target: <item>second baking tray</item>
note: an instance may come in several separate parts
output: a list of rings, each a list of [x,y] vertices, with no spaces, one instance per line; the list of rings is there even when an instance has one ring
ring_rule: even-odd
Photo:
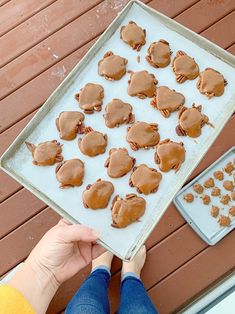
[[[209,177],[214,178],[213,173],[218,170],[222,170],[228,162],[234,162],[235,154],[235,147],[233,147],[211,165],[204,171],[190,182],[182,189],[179,192],[174,199],[174,203],[183,217],[184,217],[189,224],[198,234],[202,239],[210,245],[214,245],[220,240],[227,234],[235,228],[235,217],[231,217],[231,222],[230,226],[226,227],[221,227],[218,222],[219,215],[217,218],[213,218],[210,214],[210,210],[212,205],[220,207],[220,214],[224,215],[228,215],[228,211],[230,207],[235,206],[235,201],[231,200],[228,205],[224,205],[220,203],[220,197],[215,197],[211,196],[211,188],[209,189],[204,189],[204,193],[211,197],[211,203],[208,205],[204,205],[201,199],[201,195],[197,194],[193,191],[193,185],[197,182],[202,185]],[[232,194],[225,190],[222,185],[223,181],[219,181],[215,179],[215,186],[219,187],[223,193],[220,194]],[[187,203],[184,199],[185,194],[192,193],[195,197],[193,203]],[[229,175],[224,171],[224,180],[229,180],[234,182],[233,175]]]
[[[235,99],[233,83],[234,79],[234,57],[220,48],[180,25],[174,21],[137,1],[131,1],[79,63],[47,101],[3,156],[0,163],[3,169],[61,215],[74,222],[78,222],[97,229],[101,232],[100,243],[104,246],[123,259],[130,259],[137,251],[149,235],[167,208],[172,199],[218,135],[234,110]],[[157,168],[153,158],[155,150],[133,152],[125,139],[127,126],[123,125],[114,129],[107,129],[102,116],[106,105],[113,98],[119,98],[131,104],[137,121],[144,121],[158,124],[161,140],[168,138],[178,142],[183,140],[186,150],[186,159],[180,170],[175,175],[174,171],[164,174],[158,192],[145,197],[147,204],[146,211],[140,222],[134,223],[124,229],[116,229],[111,227],[111,202],[106,209],[93,211],[82,207],[82,193],[86,186],[100,178],[111,181],[115,187],[114,195],[118,194],[123,197],[128,193],[137,193],[134,188],[128,187],[129,174],[119,179],[112,179],[107,176],[107,172],[103,165],[108,156],[109,149],[115,147],[126,147],[131,155],[136,158],[137,164],[145,163],[149,166]],[[167,120],[159,112],[150,106],[150,99],[143,100],[127,95],[127,88],[129,76],[127,73],[120,81],[110,82],[97,74],[97,63],[103,56],[109,50],[128,59],[127,70],[137,71],[145,69],[157,76],[159,86],[166,85],[184,94],[186,98],[186,106],[191,106],[193,102],[203,105],[203,112],[209,116],[215,128],[204,126],[200,137],[195,140],[187,137],[179,137],[174,130],[177,123],[177,113],[173,113]],[[104,86],[105,94],[102,112],[91,115],[86,115],[85,124],[97,130],[108,134],[108,146],[105,154],[92,158],[84,156],[78,148],[77,140],[69,142],[60,140],[55,124],[55,120],[61,111],[72,110],[80,110],[74,96],[87,82],[99,83]],[[195,58],[202,71],[207,67],[213,67],[224,75],[228,82],[223,96],[209,100],[197,90],[196,85],[197,80],[189,81],[182,84],[176,83],[175,76],[170,66],[163,69],[156,69],[149,65],[145,59],[148,47],[153,42],[163,38],[170,43],[173,58],[178,50],[183,50]],[[49,167],[37,167],[32,165],[32,158],[24,143],[28,141],[37,144],[51,139],[56,139],[62,143],[64,159],[79,158],[85,162],[85,173],[84,182],[81,187],[63,190],[60,189],[54,173],[55,166]],[[140,52],[133,51],[129,46],[120,40],[120,27],[127,24],[132,19],[147,31],[147,41]],[[141,63],[136,62],[139,54]]]

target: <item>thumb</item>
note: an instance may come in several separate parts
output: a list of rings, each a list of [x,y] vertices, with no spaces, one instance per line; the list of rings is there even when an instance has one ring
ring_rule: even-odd
[[[61,227],[60,232],[59,234],[63,241],[68,242],[75,242],[79,241],[88,242],[96,241],[99,238],[100,234],[99,232],[95,230],[85,226],[77,224],[73,224],[75,225],[65,225]]]

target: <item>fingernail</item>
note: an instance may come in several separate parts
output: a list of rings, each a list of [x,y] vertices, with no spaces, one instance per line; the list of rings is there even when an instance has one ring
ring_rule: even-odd
[[[92,229],[92,234],[96,237],[98,238],[100,236],[100,232],[96,230]]]

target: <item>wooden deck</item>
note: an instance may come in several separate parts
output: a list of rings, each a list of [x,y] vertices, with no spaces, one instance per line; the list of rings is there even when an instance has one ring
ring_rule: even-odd
[[[0,156],[29,121],[47,98],[92,45],[128,1],[124,0],[0,0]],[[147,241],[148,253],[147,261],[143,273],[143,280],[151,298],[161,314],[176,312],[196,298],[203,292],[235,269],[235,231],[226,236],[220,243],[213,247],[206,245],[191,229],[177,211],[172,203]],[[0,171],[0,277],[26,258],[30,251],[45,232],[59,220],[59,216],[15,181]],[[145,0],[144,2],[219,45],[231,53],[235,55],[235,0]],[[234,144],[235,128],[235,115],[229,121],[216,141],[190,178],[191,179],[209,165]],[[89,272],[89,266],[61,287],[48,309],[48,313],[59,313],[63,311],[67,303]],[[112,313],[117,310],[119,296],[120,262],[116,259],[113,265],[110,295]]]

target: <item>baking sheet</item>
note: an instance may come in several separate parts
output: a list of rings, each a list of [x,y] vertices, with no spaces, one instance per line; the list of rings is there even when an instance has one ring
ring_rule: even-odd
[[[161,14],[136,1],[132,1],[128,5],[106,31],[99,40],[52,95],[39,112],[11,146],[2,158],[1,165],[7,173],[11,175],[50,206],[66,218],[100,230],[102,244],[123,259],[130,259],[136,252],[159,220],[174,196],[211,145],[234,110],[234,59],[231,55]],[[119,98],[131,104],[137,121],[144,121],[158,123],[161,140],[168,138],[177,141],[183,141],[186,149],[186,160],[177,174],[172,171],[163,175],[163,179],[157,193],[146,196],[147,206],[146,212],[139,223],[135,223],[124,229],[115,229],[110,226],[111,220],[110,203],[107,209],[94,211],[82,207],[81,194],[87,184],[95,182],[98,178],[107,179],[115,184],[115,193],[123,197],[128,193],[136,193],[136,190],[128,185],[129,175],[119,179],[113,179],[109,178],[103,165],[108,156],[109,149],[113,147],[126,147],[131,155],[135,157],[138,165],[144,163],[151,167],[157,167],[153,160],[154,150],[133,152],[125,141],[126,125],[113,129],[107,129],[102,118],[106,104],[113,98]],[[159,82],[157,86],[166,85],[184,94],[186,98],[185,106],[191,106],[193,102],[203,105],[203,112],[208,115],[215,128],[207,126],[203,127],[202,135],[196,139],[178,136],[174,131],[177,124],[177,113],[174,113],[167,119],[149,105],[150,99],[143,100],[128,96],[126,91],[129,74],[125,75],[120,81],[110,82],[99,76],[97,72],[97,63],[103,56],[109,50],[128,59],[127,69],[135,71],[145,69],[155,74]],[[92,158],[82,155],[77,146],[77,140],[69,142],[60,140],[55,125],[55,120],[61,111],[68,110],[80,110],[73,96],[88,82],[98,83],[103,85],[105,92],[104,103],[102,112],[91,115],[86,115],[85,124],[97,130],[108,134],[108,146],[105,154]],[[223,96],[209,100],[196,89],[197,79],[180,84],[176,83],[174,74],[170,66],[163,69],[156,69],[150,66],[145,59],[146,52],[151,42],[156,41],[162,38],[170,43],[173,58],[177,50],[183,50],[195,59],[201,70],[207,67],[212,67],[223,73],[228,82]],[[75,157],[85,161],[85,177],[82,187],[63,190],[59,189],[59,184],[56,179],[54,173],[55,166],[49,167],[37,167],[32,165],[32,159],[30,154],[23,143],[26,140],[37,144],[43,141],[57,139],[63,144],[63,155],[65,160]],[[120,40],[120,26],[127,24],[131,19],[147,30],[147,41],[139,53],[133,50]],[[226,60],[230,65],[212,55],[205,50],[198,47],[192,40]],[[140,64],[136,61],[140,54]]]
[[[229,208],[231,208],[231,206],[235,206],[235,202],[231,200],[228,205],[224,205],[220,203],[220,197],[211,196],[212,188],[206,189],[204,188],[203,194],[208,194],[211,198],[211,203],[208,205],[204,205],[201,199],[201,195],[194,192],[193,187],[194,183],[199,182],[203,187],[203,183],[210,177],[214,178],[213,173],[218,170],[222,170],[228,162],[233,162],[235,155],[235,146],[228,151],[220,158],[183,188],[176,196],[174,199],[174,203],[180,212],[187,221],[192,228],[201,236],[204,241],[211,245],[215,244],[220,240],[227,234],[235,228],[235,217],[230,216],[231,220],[231,225],[228,227],[220,227],[218,221],[219,215],[217,218],[213,218],[210,214],[210,210],[212,205],[217,206],[221,209],[220,214],[224,215],[228,215]],[[231,192],[227,191],[223,188],[223,181],[227,180],[234,181],[233,176],[228,174],[224,171],[224,179],[225,180],[221,181],[214,179],[215,185],[221,189],[221,195],[227,194],[231,195]],[[195,197],[193,203],[187,203],[183,198],[186,193],[192,193]]]

